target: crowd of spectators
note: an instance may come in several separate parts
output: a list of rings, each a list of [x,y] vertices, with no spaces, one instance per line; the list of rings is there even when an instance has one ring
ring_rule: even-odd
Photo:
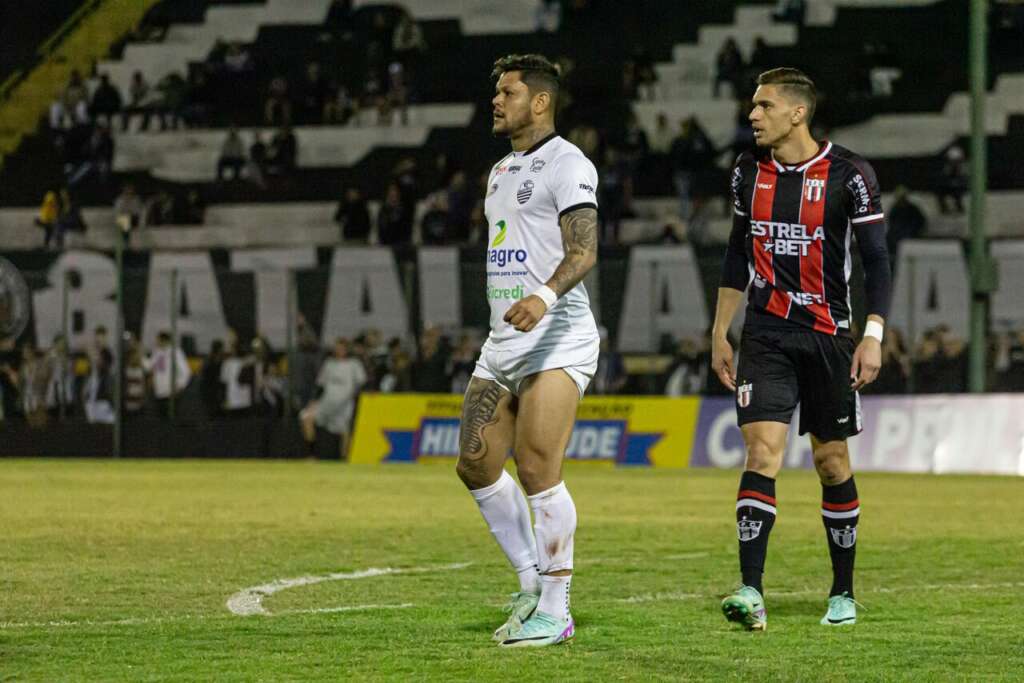
[[[172,397],[177,417],[197,419],[264,417],[297,419],[310,443],[317,427],[343,439],[347,437],[359,392],[465,393],[483,340],[475,330],[447,333],[435,327],[424,328],[414,346],[399,337],[385,339],[378,330],[369,329],[351,339],[337,338],[327,352],[314,332],[300,316],[293,354],[273,349],[262,335],[244,342],[231,330],[225,339],[214,341],[207,355],[189,358],[166,330],[158,334],[155,346],[146,350],[134,335],[125,335],[123,400],[125,418],[171,416]],[[45,350],[28,343],[0,348],[0,417],[7,419],[23,418],[36,427],[55,419],[77,418],[95,422],[113,421],[114,374],[117,366],[114,346],[106,329],[98,326],[86,347],[72,350],[61,335]],[[660,365],[647,363],[629,375],[625,357],[610,346],[607,330],[601,329],[601,355],[588,394],[728,395],[710,368],[710,339],[708,334],[664,339]],[[882,346],[882,367],[877,380],[864,391],[871,394],[958,393],[967,390],[967,343],[943,324],[923,333],[913,349],[899,329],[888,327]],[[992,392],[1024,392],[1024,329],[995,334],[990,342],[988,387]],[[290,398],[292,413],[285,413]]]

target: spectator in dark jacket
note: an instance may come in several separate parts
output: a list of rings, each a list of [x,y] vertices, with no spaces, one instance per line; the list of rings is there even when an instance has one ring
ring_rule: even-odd
[[[108,74],[101,74],[100,81],[93,95],[90,106],[91,115],[95,119],[109,124],[115,115],[121,111],[123,102],[121,94],[117,88],[110,83]]]
[[[388,185],[383,203],[380,208],[377,221],[378,229],[378,241],[383,245],[405,244],[411,242],[412,234],[412,217],[403,203],[398,183],[393,182]]]
[[[365,244],[368,240],[371,224],[366,201],[359,189],[350,187],[345,190],[344,197],[339,203],[334,216],[334,220],[341,228],[341,241],[361,243]]]

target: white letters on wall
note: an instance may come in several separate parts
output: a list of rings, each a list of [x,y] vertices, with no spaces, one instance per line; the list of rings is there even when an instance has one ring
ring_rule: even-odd
[[[998,264],[999,274],[998,290],[993,294],[991,304],[991,318],[993,327],[1014,330],[1024,329],[1024,255],[1024,240],[996,240],[991,243],[991,254]]]
[[[48,276],[50,286],[33,294],[34,316],[37,340],[41,346],[49,346],[55,335],[63,332],[63,288],[66,275],[74,274],[68,281],[67,322],[70,348],[80,348],[91,341],[93,329],[100,325],[107,327],[110,339],[114,338],[116,323],[116,269],[114,261],[104,254],[82,251],[68,251],[61,255],[49,269]]]
[[[148,348],[152,348],[160,331],[171,330],[172,272],[177,270],[178,296],[179,307],[187,300],[187,315],[179,315],[177,322],[178,337],[192,337],[199,353],[207,353],[213,340],[225,338],[227,328],[220,293],[213,270],[209,254],[205,252],[153,252],[150,263],[146,305],[143,322],[142,342]]]
[[[691,246],[684,245],[675,247],[653,246],[639,246],[631,249],[624,307],[620,320],[618,339],[619,351],[653,352],[658,350],[658,342],[662,334],[670,334],[675,337],[687,335],[701,337],[708,326],[703,284]]]
[[[292,310],[297,313],[298,309],[294,288],[289,285],[294,282],[294,276],[290,271],[312,268],[316,266],[316,252],[314,247],[293,248],[244,249],[231,251],[231,267],[234,271],[254,273],[256,304],[256,331],[268,340],[273,348],[282,349],[287,346],[287,329],[288,291],[293,292]]]
[[[447,329],[455,329],[462,327],[462,318],[460,292],[459,251],[454,247],[422,247],[418,251],[420,318],[424,327],[429,325]]]
[[[353,248],[335,248],[329,281],[321,340],[325,346],[330,346],[336,336],[352,337],[369,328],[377,328],[386,337],[396,336],[404,338],[409,332],[407,305],[402,293],[401,284],[392,252],[385,248],[361,247]]]
[[[967,269],[961,244],[958,240],[902,240],[900,246],[889,324],[899,327],[909,342],[915,344],[926,331],[940,324],[947,324],[951,331],[962,339],[967,339],[970,295]]]

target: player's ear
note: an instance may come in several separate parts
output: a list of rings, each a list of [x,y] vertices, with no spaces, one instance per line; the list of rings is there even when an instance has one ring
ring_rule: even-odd
[[[550,107],[551,101],[550,92],[542,91],[533,97],[533,110],[535,115],[543,114]]]
[[[803,104],[797,104],[793,109],[791,116],[791,124],[795,126],[806,120],[807,106]]]

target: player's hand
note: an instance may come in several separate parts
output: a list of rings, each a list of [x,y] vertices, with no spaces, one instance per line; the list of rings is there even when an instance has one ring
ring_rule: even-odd
[[[528,332],[536,326],[548,309],[545,303],[539,296],[531,295],[518,301],[509,308],[504,317],[504,321],[514,326],[517,331]]]
[[[878,376],[881,365],[881,343],[873,337],[864,337],[855,350],[852,361],[851,370],[851,383],[854,390],[858,390],[874,381]]]
[[[712,369],[716,374],[723,385],[732,391],[736,391],[736,372],[733,359],[734,357],[732,347],[727,338],[723,336],[719,338],[717,337],[712,339],[712,356],[711,365]]]

